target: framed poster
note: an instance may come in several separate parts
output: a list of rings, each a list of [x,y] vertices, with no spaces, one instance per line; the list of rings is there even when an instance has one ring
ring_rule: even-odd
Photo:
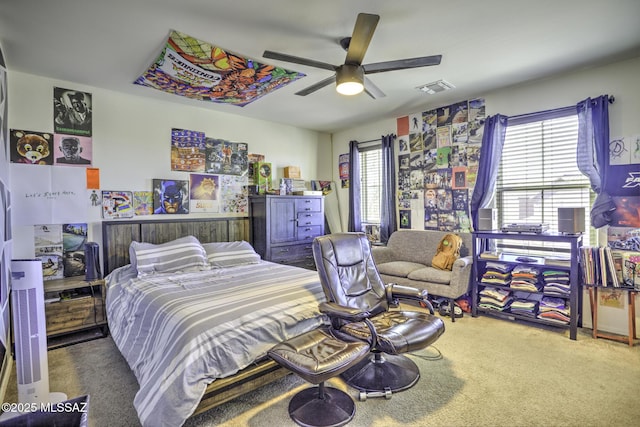
[[[130,218],[134,216],[133,199],[133,193],[130,191],[102,191],[102,215],[104,219],[123,218]]]
[[[188,181],[178,180],[153,179],[153,200],[154,214],[189,214],[189,185]]]

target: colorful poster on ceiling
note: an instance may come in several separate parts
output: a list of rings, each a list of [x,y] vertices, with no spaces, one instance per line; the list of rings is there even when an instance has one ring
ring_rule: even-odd
[[[244,57],[177,31],[171,31],[163,50],[154,62],[134,83],[193,99],[240,106],[244,106],[306,75],[305,74],[266,64]]]

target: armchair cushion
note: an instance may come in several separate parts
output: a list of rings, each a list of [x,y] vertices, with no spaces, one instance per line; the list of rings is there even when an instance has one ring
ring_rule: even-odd
[[[438,283],[443,284],[449,284],[451,280],[452,271],[440,270],[433,267],[424,267],[419,269],[411,271],[407,277],[412,280],[430,282]]]
[[[383,353],[392,354],[400,354],[415,351],[427,347],[437,340],[444,331],[444,326],[441,320],[431,314],[420,311],[406,310],[408,311],[390,311],[384,312],[370,318],[377,335],[376,348]],[[345,324],[340,331],[353,337],[371,342],[372,338],[370,328],[363,322]]]
[[[382,264],[378,264],[378,270],[380,274],[385,274],[391,276],[403,277],[407,277],[411,272],[421,269],[426,265],[417,263],[405,261],[392,261]]]

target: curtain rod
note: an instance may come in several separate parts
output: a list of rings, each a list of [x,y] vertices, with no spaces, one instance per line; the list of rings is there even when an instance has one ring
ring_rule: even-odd
[[[382,138],[376,138],[378,139],[374,139],[365,141],[358,141],[358,145],[363,144],[365,144],[373,142],[377,142],[382,140]]]
[[[510,125],[517,125],[527,123],[534,120],[545,120],[567,116],[576,111],[576,104],[553,109],[522,114],[508,117]],[[616,98],[612,95],[607,95],[608,104],[613,104]]]
[[[357,141],[358,145],[363,144],[371,143],[374,142],[378,142],[382,141],[382,138],[376,138],[378,139],[373,139],[365,141]],[[395,137],[397,136],[395,134],[391,134]]]

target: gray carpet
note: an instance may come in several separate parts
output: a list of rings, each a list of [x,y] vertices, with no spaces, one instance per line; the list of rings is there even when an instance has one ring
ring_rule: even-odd
[[[454,323],[447,319],[445,333],[434,346],[410,356],[420,367],[422,376],[417,385],[410,389],[393,395],[392,399],[371,399],[356,403],[356,415],[350,426],[574,426],[640,426],[640,345],[634,347],[608,340],[590,338],[590,330],[580,330],[577,341],[569,340],[567,330],[555,328],[546,329],[487,317],[470,318],[466,315]],[[49,351],[50,390],[64,392],[70,397],[91,394],[90,418],[90,426],[139,426],[132,402],[137,389],[136,380],[109,337]],[[288,402],[292,395],[308,385],[296,376],[290,376],[188,420],[185,426],[267,426],[271,427],[294,426],[287,413]],[[10,381],[6,402],[16,402],[15,371]],[[356,399],[357,393],[337,379],[328,384],[347,391]]]

